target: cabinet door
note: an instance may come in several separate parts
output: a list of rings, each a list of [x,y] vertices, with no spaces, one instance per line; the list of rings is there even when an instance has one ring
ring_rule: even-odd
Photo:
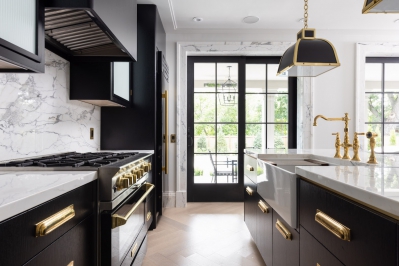
[[[292,228],[274,211],[273,214],[273,266],[299,266],[299,234],[296,230]],[[292,234],[289,240],[277,229],[277,225],[280,229],[282,228],[288,233]],[[279,226],[277,224],[279,220]],[[303,264],[307,266],[309,264]]]
[[[256,223],[257,203],[257,199],[258,197],[256,191],[256,186],[246,175],[244,178],[244,219],[250,233],[254,241],[256,242]]]
[[[127,101],[130,101],[131,82],[130,75],[131,71],[130,70],[131,63],[129,62],[113,62],[112,65],[113,76],[112,79],[112,89],[113,97],[119,97]]]
[[[267,266],[272,265],[272,253],[273,221],[273,211],[271,207],[259,196],[257,205],[258,205],[257,211],[256,226],[256,244],[261,255]]]

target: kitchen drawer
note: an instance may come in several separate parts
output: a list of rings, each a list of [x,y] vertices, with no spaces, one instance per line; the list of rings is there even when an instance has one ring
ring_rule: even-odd
[[[257,182],[257,159],[254,158],[248,155],[244,155],[244,174],[248,177],[256,184]]]
[[[75,226],[68,232],[48,247],[41,252],[26,264],[28,266],[52,266],[59,265],[65,266],[69,265],[78,266],[86,266],[95,265],[96,257],[95,259],[96,254],[95,227],[93,226],[95,222],[95,215],[92,215],[83,221]],[[0,264],[3,265],[11,265],[9,264]]]
[[[300,184],[300,224],[336,257],[344,264],[349,266],[354,265],[360,265],[364,266],[371,265],[397,265],[397,224],[391,219],[381,215],[360,205],[301,179]],[[341,230],[345,230],[344,226],[350,229],[350,241],[342,240],[332,233],[319,223],[315,221],[315,216],[319,209],[319,215],[326,215],[331,218],[340,223],[334,225],[333,222],[326,222],[332,229],[341,227]]]
[[[146,200],[145,209],[146,219],[146,223],[147,229],[149,229],[151,225],[154,218],[154,209],[153,204],[154,206],[154,200],[155,190],[154,190],[147,196]]]
[[[21,265],[26,262],[48,246],[72,228],[94,212],[95,208],[96,180],[58,197],[54,199],[11,218],[0,223],[0,249],[3,251],[0,257],[0,265]],[[72,204],[75,216],[45,236],[36,237],[36,224],[53,215],[61,211]]]
[[[121,265],[121,266],[140,265],[141,265],[147,250],[147,235],[148,229],[144,226],[143,226],[138,236],[131,247],[130,250],[123,261]]]
[[[300,237],[299,233],[293,228],[288,225],[277,213],[278,212],[273,211],[273,266],[299,266],[299,257]],[[288,231],[291,235],[291,239],[286,239],[285,235],[284,235],[277,229],[276,225],[278,220],[288,234]],[[303,264],[307,266],[309,264]]]
[[[256,230],[256,244],[259,251],[266,265],[272,265],[272,249],[273,241],[272,243],[273,229],[273,211],[271,207],[259,196],[257,205]]]
[[[133,266],[141,266],[143,263],[147,250],[148,242],[147,237],[146,237],[143,242],[138,252],[137,253],[136,257],[132,265]]]
[[[256,190],[256,185],[246,176],[244,176],[244,190],[243,188],[244,196],[244,219],[248,229],[254,241],[256,242],[256,220],[258,196]]]
[[[302,227],[300,229],[300,265],[327,266],[335,266],[344,265],[335,257],[323,246],[313,237]]]

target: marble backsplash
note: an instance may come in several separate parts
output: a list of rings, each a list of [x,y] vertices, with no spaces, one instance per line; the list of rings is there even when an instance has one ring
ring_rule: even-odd
[[[47,154],[71,151],[88,152],[100,150],[100,108],[83,102],[69,100],[69,62],[47,50],[46,50],[45,74],[16,74],[0,73],[0,161],[18,158],[29,157]],[[90,140],[90,128],[94,128],[94,139]]]

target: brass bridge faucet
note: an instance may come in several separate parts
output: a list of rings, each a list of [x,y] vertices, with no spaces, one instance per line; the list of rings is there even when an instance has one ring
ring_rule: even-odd
[[[349,134],[348,123],[350,119],[347,112],[346,114],[345,112],[345,116],[340,118],[328,118],[322,115],[317,115],[314,119],[314,121],[313,126],[317,126],[317,119],[320,118],[321,118],[327,121],[343,121],[345,122],[344,133],[344,140],[342,144],[339,146],[342,146],[344,149],[344,154],[342,158],[343,159],[351,159],[351,157],[349,155],[349,148],[353,146],[353,145],[349,143]]]

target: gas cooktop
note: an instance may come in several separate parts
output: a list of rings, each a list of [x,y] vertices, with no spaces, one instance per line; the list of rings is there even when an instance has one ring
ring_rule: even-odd
[[[136,152],[125,152],[117,153],[109,152],[87,153],[67,152],[69,153],[65,153],[35,158],[23,160],[12,161],[4,163],[0,163],[0,167],[52,167],[50,168],[59,167],[71,167],[75,168],[80,167],[89,167],[98,168],[107,165],[115,163],[121,160],[126,159],[140,153]]]

